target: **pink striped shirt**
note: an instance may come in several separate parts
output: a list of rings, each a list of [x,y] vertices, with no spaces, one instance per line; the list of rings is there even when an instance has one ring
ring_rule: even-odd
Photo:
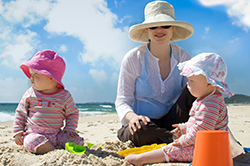
[[[189,114],[190,116],[189,120],[185,123],[179,124],[179,126],[181,129],[181,133],[183,134],[179,139],[180,142],[183,147],[187,146],[194,145],[197,132],[200,130],[224,130],[228,131],[228,117],[226,105],[224,101],[224,99],[221,93],[217,92],[215,93],[210,95],[202,99],[196,99],[192,106],[192,107]]]
[[[32,87],[26,91],[21,100],[16,110],[14,123],[13,128],[14,136],[19,133],[24,131],[27,125],[36,125],[40,127],[59,129],[64,126],[64,130],[73,131],[74,133],[78,124],[79,112],[77,108],[69,91],[65,90],[66,89],[61,89],[54,93],[50,94],[46,94],[35,90]],[[65,120],[65,125],[63,124]]]

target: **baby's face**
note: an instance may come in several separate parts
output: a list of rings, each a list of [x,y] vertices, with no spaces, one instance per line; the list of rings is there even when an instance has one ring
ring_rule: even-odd
[[[55,88],[54,87],[53,83],[55,82],[54,79],[46,75],[41,74],[31,69],[29,69],[31,77],[30,78],[30,82],[32,87],[37,90],[39,91],[43,91],[45,92],[49,90],[51,90],[51,88]]]
[[[198,98],[202,98],[206,96],[210,93],[211,89],[213,90],[213,88],[207,81],[206,77],[201,74],[199,75],[195,75],[188,77],[188,79],[187,86],[189,90],[192,95]]]

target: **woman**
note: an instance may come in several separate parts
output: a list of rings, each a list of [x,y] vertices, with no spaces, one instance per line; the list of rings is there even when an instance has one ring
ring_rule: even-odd
[[[172,143],[174,135],[169,131],[173,129],[172,124],[186,122],[189,117],[189,111],[195,98],[191,96],[186,87],[187,78],[181,76],[176,64],[190,59],[191,55],[178,46],[169,43],[172,41],[182,40],[190,37],[193,33],[193,27],[189,23],[182,21],[176,21],[174,15],[174,9],[171,4],[164,1],[154,1],[147,4],[145,8],[145,20],[142,24],[138,24],[131,27],[129,33],[129,37],[134,41],[146,43],[129,51],[125,56],[122,63],[119,77],[118,88],[116,103],[116,109],[123,126],[118,132],[118,138],[122,141],[131,140],[137,146],[155,143]]]
[[[189,37],[193,34],[193,27],[189,23],[182,21],[176,21],[174,15],[174,9],[171,4],[164,1],[154,1],[147,4],[145,8],[145,20],[142,24],[138,24],[131,27],[128,34],[133,41],[147,43],[131,50],[124,57],[121,67],[118,85],[117,96],[115,104],[118,115],[122,124],[122,128],[118,132],[118,138],[123,142],[130,140],[137,146],[148,145],[155,143],[171,143],[175,137],[170,131],[174,128],[171,125],[187,121],[189,117],[189,111],[195,98],[189,92],[186,87],[187,78],[181,76],[177,67],[178,63],[191,59],[191,55],[178,46],[169,43],[176,41],[185,39]],[[236,141],[229,129],[229,134],[232,156],[234,157],[245,153],[242,146]]]

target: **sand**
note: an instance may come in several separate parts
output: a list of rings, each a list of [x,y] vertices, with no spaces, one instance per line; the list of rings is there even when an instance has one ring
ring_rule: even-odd
[[[70,153],[63,149],[58,149],[43,155],[37,155],[29,153],[21,146],[16,145],[12,136],[12,122],[0,123],[0,165],[23,166],[33,166],[76,165],[86,165],[109,166],[120,166],[118,165],[126,166],[130,165],[121,157],[117,153],[118,151],[133,147],[133,144],[129,141],[125,143],[118,141],[116,134],[117,130],[121,127],[117,114],[109,114],[107,115],[94,116],[80,117],[78,128],[77,127],[78,134],[85,138],[85,142],[95,143],[96,145],[86,151],[86,153],[79,155]],[[245,147],[250,147],[250,106],[229,106],[229,126],[236,139]],[[152,165],[156,166],[188,166],[190,163],[161,163]],[[234,166],[243,166],[250,165],[250,158],[248,154],[248,164],[239,162],[234,159]],[[102,149],[99,145],[105,146]]]

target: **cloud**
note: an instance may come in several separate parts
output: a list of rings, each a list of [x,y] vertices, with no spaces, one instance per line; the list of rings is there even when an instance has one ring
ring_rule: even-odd
[[[228,42],[232,44],[238,42],[239,40],[239,38],[237,37],[233,39],[228,41]]]
[[[111,84],[113,85],[117,85],[119,75],[117,74],[119,73],[113,73],[110,79]]]
[[[56,0],[58,1],[50,0],[17,0],[15,1],[10,1],[4,2],[0,1],[0,13],[5,22],[10,26],[16,28],[22,27],[24,32],[25,31],[32,26],[39,23],[43,20],[47,25],[43,28],[50,33],[56,35],[66,35],[75,37],[81,41],[83,45],[82,51],[79,54],[81,58],[81,62],[86,63],[90,62],[94,65],[111,61],[110,66],[118,70],[121,61],[126,52],[131,48],[134,47],[134,43],[132,43],[128,37],[128,33],[129,27],[116,28],[120,24],[126,19],[130,19],[130,16],[124,16],[123,18],[119,19],[117,15],[111,12],[107,5],[107,0],[94,0],[90,1],[86,0]],[[125,3],[125,1],[122,1],[118,4]],[[11,33],[15,33],[13,29]],[[2,21],[0,17],[0,22]]]
[[[134,43],[129,39],[128,34],[129,27],[122,26],[124,20],[130,19],[130,16],[123,16],[120,18],[109,9],[106,0],[36,0],[20,0],[0,1],[0,63],[0,70],[10,70],[0,77],[1,84],[7,83],[6,77],[13,77],[12,81],[17,82],[19,77],[23,78],[17,71],[21,63],[25,62],[33,56],[36,51],[45,48],[53,48],[62,53],[73,50],[76,56],[76,61],[79,60],[82,64],[81,68],[91,68],[88,73],[96,83],[98,88],[108,91],[105,87],[115,87],[117,83],[118,73],[122,59],[127,51],[139,43]],[[72,48],[73,43],[67,43],[67,39],[78,41],[76,47]],[[122,3],[126,3],[125,0],[117,3],[117,7],[121,7]],[[92,97],[93,101],[97,97],[101,97],[97,94]],[[53,44],[53,40],[61,41]],[[13,94],[14,92],[10,90],[9,93]],[[71,62],[76,63],[73,59]],[[96,91],[95,87],[92,91]],[[19,97],[23,94],[18,94]],[[110,74],[108,71],[112,71]]]
[[[209,32],[210,28],[211,27],[205,27],[205,34],[207,34]]]
[[[36,40],[37,35],[36,33],[29,30],[17,32],[13,32],[11,28],[7,27],[6,27],[0,35],[0,40],[1,38],[4,42],[0,45],[1,50],[0,53],[0,64],[11,68],[18,68],[20,64],[27,60],[34,52],[34,48],[40,43]]]
[[[210,27],[205,27],[204,31],[205,30],[204,35],[202,35],[202,39],[206,39],[207,35],[209,32],[210,31]]]
[[[115,65],[113,64],[110,66],[118,67],[124,55],[130,47],[131,42],[128,37],[128,26],[122,29],[118,28],[115,28],[115,26],[119,21],[117,16],[108,9],[106,0],[83,1],[75,0],[67,1],[69,0],[58,0],[58,1],[51,10],[47,17],[48,23],[45,28],[48,32],[60,35],[61,34],[77,37],[84,45],[83,51],[80,54],[82,63],[87,63],[89,62],[96,66],[96,62],[101,63],[105,62],[114,61]]]
[[[90,69],[89,73],[95,81],[98,86],[102,86],[108,79],[107,75],[106,75],[105,71],[101,70],[99,71],[94,69]]]
[[[59,49],[59,52],[66,52],[68,49],[66,45],[62,44]]]
[[[24,27],[29,27],[30,25],[38,23],[40,21],[46,16],[50,9],[52,4],[49,2],[53,0],[19,0],[17,1],[12,1],[4,3],[2,3],[2,5],[3,9],[0,11],[5,20],[11,23],[22,23],[20,24]]]
[[[236,18],[236,20],[232,23],[244,28],[243,29],[248,32],[250,28],[250,1],[248,0],[199,0],[203,5],[208,6],[224,5],[227,9],[227,15],[228,13],[229,17]]]

